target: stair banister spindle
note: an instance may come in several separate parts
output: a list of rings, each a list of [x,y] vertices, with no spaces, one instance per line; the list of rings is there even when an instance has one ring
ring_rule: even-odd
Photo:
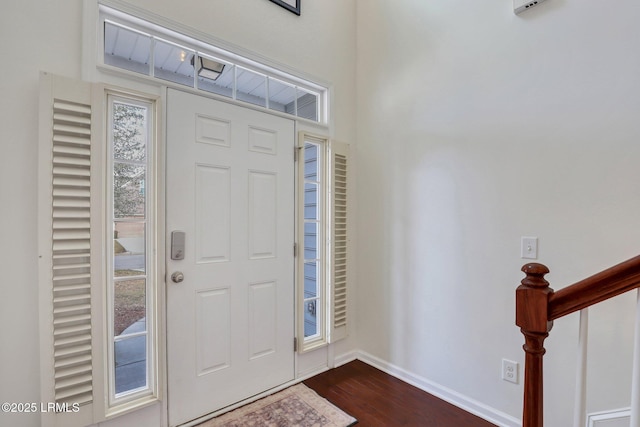
[[[580,310],[580,317],[579,336],[577,360],[576,373],[576,384],[574,410],[574,427],[584,427],[586,424],[586,402],[587,392],[586,388],[587,374],[587,362],[589,310],[587,308]]]
[[[525,367],[523,421],[523,427],[543,427],[543,371],[544,341],[548,336],[553,324],[549,319],[548,313],[549,307],[549,297],[553,292],[543,275],[550,272],[546,266],[536,263],[530,263],[522,267],[522,271],[527,274],[516,291],[516,324],[520,327],[525,339],[525,344],[523,348],[525,352]]]
[[[630,427],[640,427],[640,288],[637,292],[637,299],[635,329],[634,349],[633,358],[632,382]]]

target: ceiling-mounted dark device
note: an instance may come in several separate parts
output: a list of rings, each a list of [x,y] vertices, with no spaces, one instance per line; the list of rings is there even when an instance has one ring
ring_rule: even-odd
[[[545,1],[546,0],[526,0],[528,1],[520,0],[513,0],[514,6],[514,12],[515,14],[519,14],[523,12],[536,6]]]

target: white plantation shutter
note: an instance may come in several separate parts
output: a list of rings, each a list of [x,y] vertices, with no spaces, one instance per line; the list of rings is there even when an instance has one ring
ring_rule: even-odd
[[[334,342],[347,336],[348,306],[348,243],[347,227],[348,223],[348,207],[347,202],[348,188],[347,184],[348,174],[348,145],[331,142],[330,149],[330,162],[331,230],[331,310],[330,316],[331,322],[331,328],[328,341]]]
[[[52,212],[53,216],[52,231],[52,268],[55,401],[84,404],[92,402],[91,312],[90,225],[90,183],[91,105],[73,103],[63,100],[55,100],[53,106]]]
[[[96,242],[92,242],[92,222],[100,219],[100,213],[92,220],[94,205],[92,187],[95,183],[92,161],[93,135],[97,135],[94,118],[92,85],[43,73],[41,77],[39,174],[39,257],[41,333],[41,362],[42,402],[55,403],[61,411],[43,413],[43,425],[78,426],[94,423],[94,390],[96,386],[94,367],[96,363],[93,335],[96,304],[93,283],[99,276],[95,270],[101,253],[95,253]]]

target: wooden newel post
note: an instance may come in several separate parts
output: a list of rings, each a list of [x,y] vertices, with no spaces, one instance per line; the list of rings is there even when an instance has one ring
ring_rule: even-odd
[[[548,300],[553,291],[543,276],[550,272],[546,266],[536,263],[523,265],[522,270],[526,275],[516,291],[516,325],[520,327],[525,339],[524,350],[526,354],[525,363],[523,420],[522,427],[543,427],[543,369],[544,341],[548,336],[548,332],[552,329],[553,322],[548,320]]]

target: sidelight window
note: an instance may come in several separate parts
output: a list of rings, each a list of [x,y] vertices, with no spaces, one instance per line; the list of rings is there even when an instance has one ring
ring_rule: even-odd
[[[108,271],[108,339],[110,400],[112,404],[153,393],[155,388],[154,369],[155,358],[153,333],[154,305],[154,266],[151,248],[152,244],[154,211],[152,201],[154,172],[151,161],[153,142],[153,104],[144,100],[108,95],[108,118],[109,176],[108,233],[112,238],[108,253],[110,267]]]
[[[42,400],[74,408],[73,413],[53,412],[42,413],[43,424],[76,427],[97,424],[128,411],[158,401],[157,299],[155,250],[157,246],[155,164],[156,100],[116,92],[103,86],[43,73],[41,79],[39,174],[41,179],[39,198],[39,245],[41,301],[41,332]]]
[[[347,213],[347,155],[348,149],[346,145],[332,142],[325,138],[314,136],[304,132],[300,134],[298,162],[298,248],[298,276],[299,312],[298,323],[299,351],[304,352],[344,338],[347,333],[347,272],[348,256]]]
[[[323,309],[325,296],[323,283],[325,274],[324,268],[325,256],[324,231],[325,215],[322,195],[325,187],[323,170],[324,158],[322,150],[324,146],[324,141],[306,137],[302,149],[303,171],[303,225],[303,249],[302,253],[303,265],[303,287],[304,337],[305,343],[313,341],[322,340],[325,336],[323,323],[324,313]]]

